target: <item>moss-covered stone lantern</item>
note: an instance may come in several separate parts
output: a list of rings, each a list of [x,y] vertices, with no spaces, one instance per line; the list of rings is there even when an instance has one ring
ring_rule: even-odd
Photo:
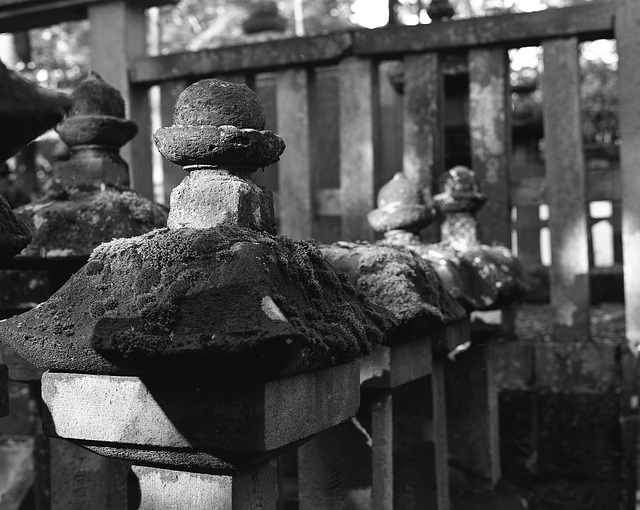
[[[176,103],[173,126],[159,130],[154,137],[159,150],[171,160],[183,165],[189,174],[173,192],[168,227],[137,237],[109,242],[96,248],[85,266],[47,302],[22,316],[0,323],[0,336],[33,363],[49,370],[43,377],[46,433],[78,443],[104,455],[131,460],[135,465],[130,484],[131,508],[173,508],[177,501],[186,508],[212,508],[224,502],[230,508],[275,508],[277,493],[274,464],[268,460],[286,447],[352,417],[359,404],[359,371],[355,359],[370,352],[396,320],[387,312],[371,303],[327,264],[314,244],[275,237],[271,192],[252,183],[251,172],[277,161],[284,148],[283,140],[264,129],[264,113],[258,97],[245,86],[205,79],[187,88]]]

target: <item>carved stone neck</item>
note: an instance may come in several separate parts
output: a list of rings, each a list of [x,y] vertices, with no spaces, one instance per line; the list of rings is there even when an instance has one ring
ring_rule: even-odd
[[[212,228],[217,227],[246,228],[276,234],[272,192],[251,182],[251,175],[259,168],[276,162],[284,149],[284,141],[272,132],[263,130],[265,120],[263,107],[257,95],[246,86],[213,80],[203,80],[188,87],[181,95],[176,104],[172,126],[160,129],[153,136],[158,149],[165,158],[184,167],[188,173],[182,183],[171,192],[171,209],[168,221],[168,228]]]

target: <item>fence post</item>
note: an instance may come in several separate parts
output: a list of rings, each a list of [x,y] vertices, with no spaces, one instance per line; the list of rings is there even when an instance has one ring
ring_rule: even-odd
[[[585,342],[590,338],[589,310],[590,300],[587,213],[585,182],[585,169],[582,139],[579,84],[578,38],[561,39],[543,42],[544,60],[544,70],[542,84],[544,99],[545,164],[547,178],[550,221],[552,264],[550,269],[551,301],[555,313],[554,338],[559,342]]]
[[[88,6],[88,16],[91,28],[89,32],[90,40],[92,70],[98,73],[122,93],[128,108],[128,115],[139,127],[140,131],[137,137],[122,148],[122,156],[131,166],[131,184],[134,189],[148,198],[153,198],[153,188],[151,166],[152,155],[151,150],[150,108],[147,88],[129,83],[128,67],[132,58],[147,55],[147,29],[144,9],[131,2],[123,0],[111,0],[106,2],[94,3]]]

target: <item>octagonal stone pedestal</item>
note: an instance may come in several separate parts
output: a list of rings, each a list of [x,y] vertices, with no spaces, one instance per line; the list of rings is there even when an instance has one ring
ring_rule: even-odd
[[[250,382],[173,379],[166,377],[147,378],[52,372],[43,374],[42,391],[44,404],[43,428],[48,435],[67,439],[103,455],[132,461],[135,465],[129,480],[129,508],[154,509],[240,509],[275,508],[278,496],[275,464],[271,459],[286,448],[347,420],[356,414],[359,404],[360,371],[358,361],[265,382]]]

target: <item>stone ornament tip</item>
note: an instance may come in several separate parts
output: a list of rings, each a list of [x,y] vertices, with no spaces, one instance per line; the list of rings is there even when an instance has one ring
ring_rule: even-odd
[[[434,197],[434,203],[439,210],[444,213],[455,213],[462,212],[474,214],[483,206],[487,199],[486,195],[481,193],[474,172],[468,168],[463,166],[456,166],[443,174],[440,178],[440,188],[441,192]]]
[[[264,130],[265,120],[264,108],[257,94],[244,84],[229,83],[214,79],[206,79],[185,88],[175,104],[172,126],[158,129],[154,135],[154,140],[159,151],[166,159],[181,166],[188,167],[201,165],[208,166],[223,166],[230,169],[237,168],[253,171],[277,162],[285,147],[283,140],[277,134]]]

